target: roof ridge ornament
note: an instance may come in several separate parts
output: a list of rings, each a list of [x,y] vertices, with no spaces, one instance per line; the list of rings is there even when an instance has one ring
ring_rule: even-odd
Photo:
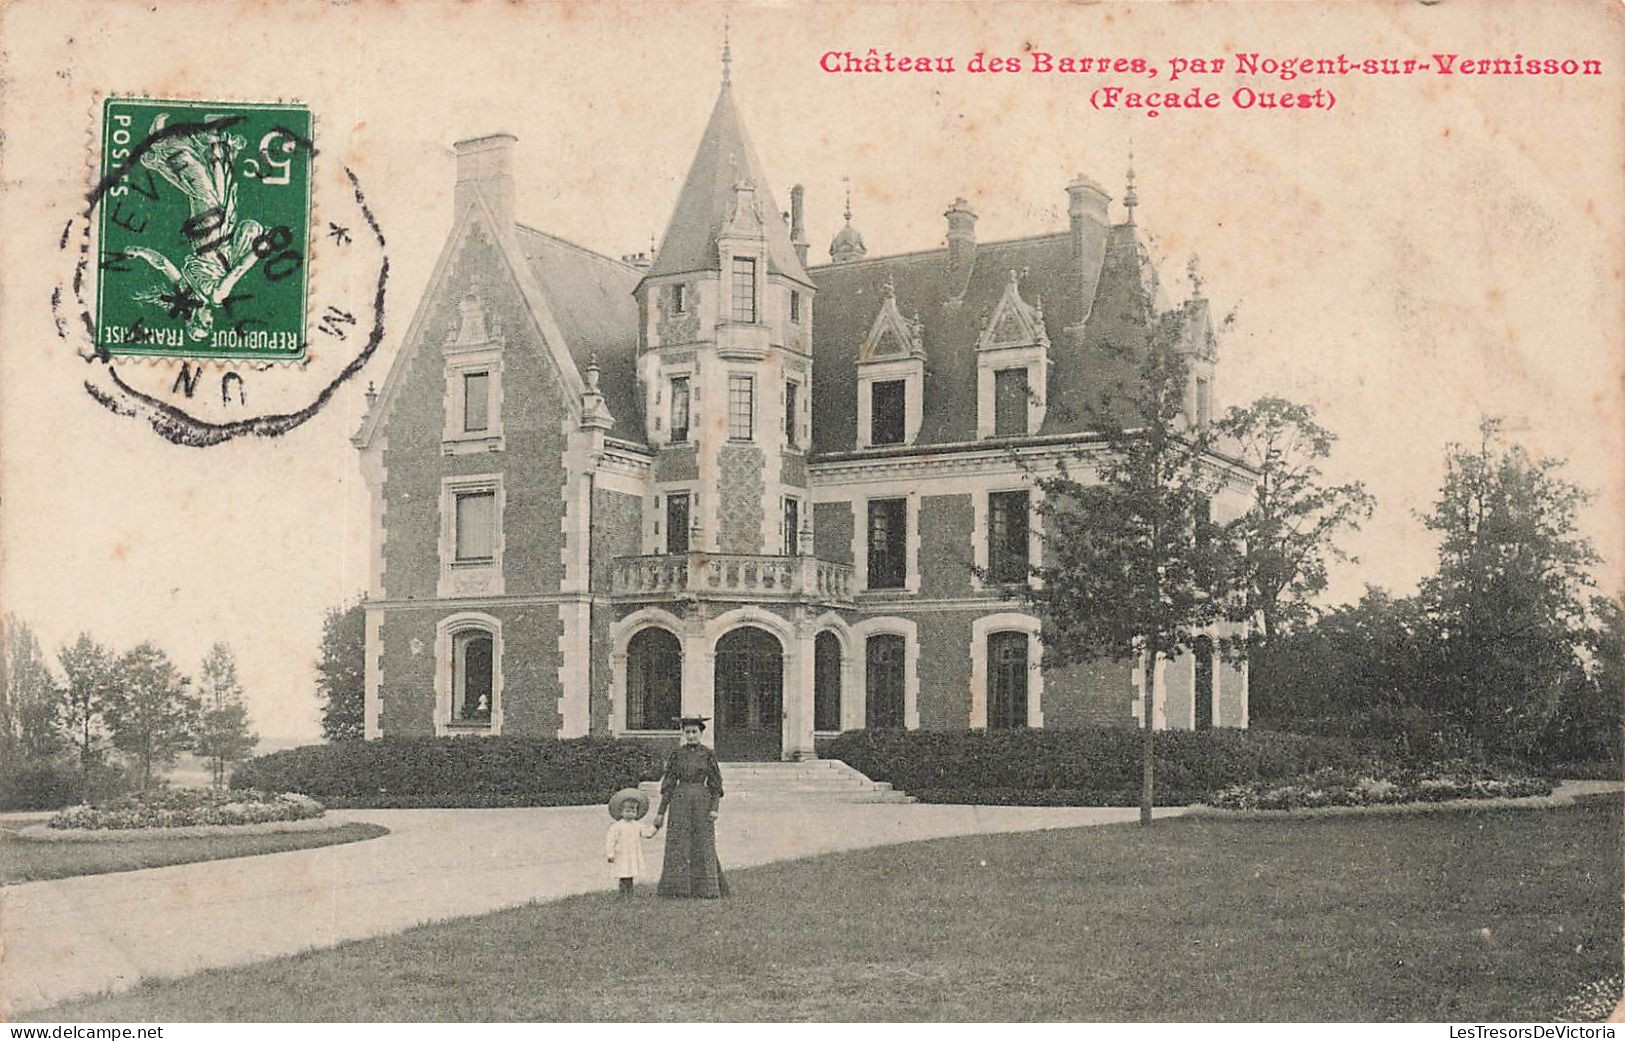
[[[1128,166],[1126,174],[1126,184],[1123,202],[1127,212],[1126,224],[1133,225],[1135,221],[1134,211],[1138,203],[1138,197],[1135,178],[1132,143],[1131,142],[1128,152]]]
[[[724,44],[721,55],[722,69],[722,85],[727,88],[731,83],[731,64],[732,60],[730,42],[730,14],[725,12],[724,35]]]

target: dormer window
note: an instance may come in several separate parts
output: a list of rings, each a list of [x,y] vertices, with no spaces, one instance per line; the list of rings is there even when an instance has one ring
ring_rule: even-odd
[[[995,436],[1003,437],[1029,434],[1028,415],[1028,373],[1026,368],[1010,368],[995,371]]]
[[[1039,432],[1045,417],[1049,341],[1040,300],[1029,304],[1021,295],[1019,274],[1012,269],[1006,288],[983,329],[977,344],[978,391],[977,396],[977,433],[979,438],[1027,436]]]
[[[871,385],[871,431],[870,444],[877,445],[901,444],[904,440],[906,413],[906,382],[902,380],[875,381]]]
[[[858,350],[858,447],[911,444],[918,435],[923,421],[924,327],[917,313],[912,319],[904,318],[895,295],[894,287],[889,280],[883,287],[882,303],[868,334]]]
[[[732,265],[732,300],[731,317],[734,322],[754,324],[757,320],[756,258],[735,256]]]

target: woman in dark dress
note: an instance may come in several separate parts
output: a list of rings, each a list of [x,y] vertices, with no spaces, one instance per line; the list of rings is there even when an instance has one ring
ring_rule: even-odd
[[[681,718],[682,744],[670,755],[661,784],[661,801],[653,822],[656,828],[669,824],[662,873],[656,892],[663,897],[716,899],[729,893],[717,857],[714,826],[723,792],[721,773],[713,752],[699,740],[707,719],[700,717]]]

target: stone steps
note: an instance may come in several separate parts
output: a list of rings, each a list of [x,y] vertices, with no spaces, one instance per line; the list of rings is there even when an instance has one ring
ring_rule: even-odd
[[[834,760],[811,760],[798,762],[723,762],[721,766],[727,799],[752,803],[777,802],[804,803],[913,803],[913,797],[896,790],[888,782],[875,782],[844,763]],[[645,782],[642,788],[658,799],[658,782]]]

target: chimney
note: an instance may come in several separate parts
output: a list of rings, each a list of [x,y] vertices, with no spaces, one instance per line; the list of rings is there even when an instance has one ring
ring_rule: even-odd
[[[1080,173],[1066,188],[1069,200],[1068,210],[1074,261],[1082,258],[1084,234],[1090,224],[1103,228],[1108,227],[1108,206],[1111,198],[1100,185]]]
[[[511,134],[501,133],[457,142],[453,146],[456,156],[456,180],[454,198],[455,207],[459,210],[477,194],[485,200],[500,227],[514,224],[514,187],[512,153],[517,139]]]
[[[975,232],[976,214],[970,209],[966,200],[962,197],[956,198],[944,215],[948,222],[947,238],[949,257],[949,281],[956,295],[963,292],[968,283],[976,253]]]
[[[809,244],[806,240],[804,225],[804,186],[798,183],[791,188],[791,203],[790,234],[792,244],[803,267],[807,262]]]

